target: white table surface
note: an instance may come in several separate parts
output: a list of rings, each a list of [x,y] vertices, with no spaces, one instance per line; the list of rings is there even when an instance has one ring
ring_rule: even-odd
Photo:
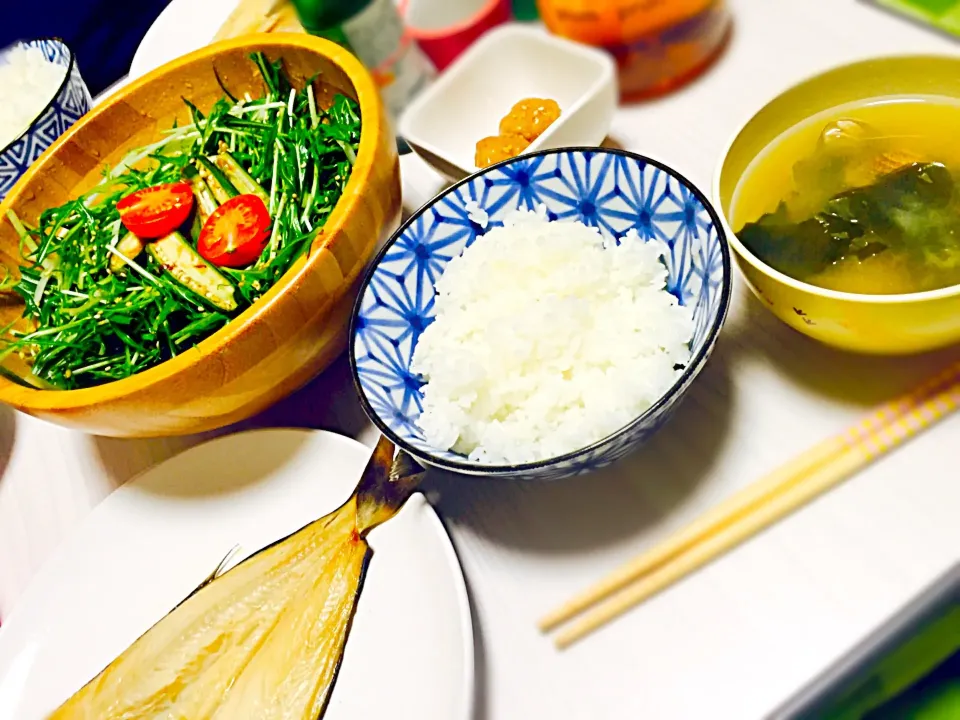
[[[733,309],[715,355],[673,421],[642,451],[615,467],[586,478],[540,486],[434,477],[437,503],[458,548],[474,601],[477,634],[478,720],[631,718],[716,720],[761,718],[960,557],[960,478],[955,461],[960,419],[955,416],[794,516],[563,654],[535,631],[536,617],[743,485],[857,418],[866,409],[917,381],[958,353],[905,359],[867,359],[829,351],[788,330],[751,299],[738,276]],[[610,135],[625,147],[665,160],[707,190],[721,151],[741,121],[786,85],[823,68],[875,53],[960,51],[960,45],[856,0],[732,0],[737,28],[727,53],[705,77],[667,98],[622,109]],[[66,431],[0,407],[0,617],[7,615],[44,559],[103,497],[136,474],[203,438],[120,441]],[[319,380],[248,425],[308,426],[338,430],[370,444],[376,436],[355,400],[343,359]],[[440,185],[414,158],[404,160],[406,204],[416,206]]]

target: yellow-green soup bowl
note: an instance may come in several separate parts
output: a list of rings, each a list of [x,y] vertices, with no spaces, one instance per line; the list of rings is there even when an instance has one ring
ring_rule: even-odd
[[[731,216],[734,192],[753,160],[783,133],[815,115],[842,105],[892,95],[936,95],[960,100],[960,57],[938,56],[897,56],[862,61],[819,74],[783,92],[752,116],[738,132],[724,154],[714,179],[713,196],[739,267],[748,284],[761,303],[792,328],[827,345],[856,352],[885,355],[919,353],[960,342],[960,284],[933,291],[888,295],[868,295],[830,290],[794,279],[765,264],[746,248],[732,229],[743,221]]]

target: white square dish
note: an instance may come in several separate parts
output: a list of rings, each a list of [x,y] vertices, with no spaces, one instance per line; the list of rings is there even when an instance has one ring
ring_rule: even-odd
[[[439,78],[412,101],[399,120],[399,131],[411,148],[438,172],[453,180],[462,179],[478,169],[474,163],[476,144],[482,138],[497,134],[500,120],[518,100],[530,97],[554,99],[561,107],[561,116],[542,133],[523,153],[569,146],[596,146],[604,140],[611,124],[618,97],[615,62],[606,52],[551,35],[538,28],[512,24],[490,31],[455,61]]]

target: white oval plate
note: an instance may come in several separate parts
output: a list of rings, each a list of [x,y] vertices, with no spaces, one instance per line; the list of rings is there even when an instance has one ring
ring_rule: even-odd
[[[45,717],[193,590],[237,543],[245,557],[337,507],[351,495],[371,451],[350,439],[329,432],[300,430],[260,430],[223,437],[183,452],[122,487],[101,503],[44,567],[0,629],[0,719],[39,720]],[[421,494],[414,494],[394,519],[369,534],[373,553],[336,685],[324,720],[387,718],[394,720],[468,720],[473,702],[473,635],[464,580],[451,543],[440,520]]]
[[[138,77],[170,61],[211,43],[217,32],[238,4],[238,0],[172,0],[150,27],[140,44],[131,63],[130,77]]]

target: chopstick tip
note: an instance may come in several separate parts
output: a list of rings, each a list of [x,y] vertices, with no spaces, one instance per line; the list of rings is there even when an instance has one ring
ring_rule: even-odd
[[[542,617],[537,621],[536,625],[539,631],[544,634],[548,633],[557,627],[561,622],[554,613],[551,613]]]
[[[566,631],[556,636],[554,640],[555,648],[560,651],[565,651],[582,637],[582,635],[574,630],[575,631]]]

